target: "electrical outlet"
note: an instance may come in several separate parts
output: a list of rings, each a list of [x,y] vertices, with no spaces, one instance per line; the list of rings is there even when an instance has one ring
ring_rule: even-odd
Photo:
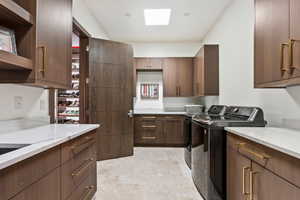
[[[41,99],[40,102],[40,110],[43,111],[46,109],[46,105],[45,100]]]
[[[23,108],[23,97],[19,96],[15,96],[14,99],[14,108],[17,110],[19,110]]]

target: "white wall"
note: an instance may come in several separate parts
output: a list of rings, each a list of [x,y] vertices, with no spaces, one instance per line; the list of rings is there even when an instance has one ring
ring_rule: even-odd
[[[102,39],[109,39],[108,36],[98,20],[96,20],[96,19],[89,10],[87,6],[88,5],[85,0],[73,0],[73,16],[80,24],[82,26],[93,36],[91,37]]]
[[[135,104],[134,109],[163,109],[163,77],[162,72],[139,72],[138,71],[137,76],[136,93],[137,95]],[[159,98],[157,99],[141,99],[141,84],[144,84],[159,84]]]
[[[197,52],[200,48],[201,46],[201,42],[189,42],[185,43],[131,43],[133,47],[134,51],[134,57],[194,57]]]
[[[0,92],[1,96],[0,103],[0,120],[8,120],[18,118],[30,117],[37,118],[48,118],[48,90],[37,88],[8,84],[2,84],[0,87]],[[21,97],[23,102],[21,108],[15,108],[15,97]]]
[[[220,44],[220,93],[219,104],[259,106],[264,109],[266,117],[270,124],[280,126],[284,125],[288,122],[294,122],[300,120],[300,87],[296,87],[285,89],[254,89],[254,80],[253,82],[254,67],[254,0],[235,0],[228,8],[215,26],[207,35],[203,42],[206,44]],[[295,125],[298,123],[293,123],[289,125]]]

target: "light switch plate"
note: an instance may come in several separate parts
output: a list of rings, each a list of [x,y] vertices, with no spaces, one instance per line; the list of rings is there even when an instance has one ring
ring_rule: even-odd
[[[14,99],[14,108],[17,110],[19,110],[23,108],[23,97],[19,96],[15,96]]]

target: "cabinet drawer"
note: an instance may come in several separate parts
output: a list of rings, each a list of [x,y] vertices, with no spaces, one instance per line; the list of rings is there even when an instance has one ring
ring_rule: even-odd
[[[91,175],[86,179],[79,185],[68,199],[69,200],[91,200],[94,195],[96,192],[97,186],[96,179],[96,175]],[[95,168],[94,170],[96,170]]]
[[[138,123],[140,125],[155,125],[160,118],[156,116],[152,116],[148,115],[150,116],[146,115],[148,116],[139,116],[134,119],[136,119],[136,123]]]
[[[12,200],[60,200],[60,187],[61,189],[60,180],[60,168],[56,168],[55,170],[35,183],[31,185],[11,199]]]
[[[60,147],[56,147],[31,158],[28,159],[6,169],[0,171],[0,200],[5,200],[9,199],[35,182],[59,166],[60,166]]]
[[[94,146],[88,148],[72,159],[68,161],[64,164],[62,166],[62,198],[63,200],[67,198],[76,188],[79,185],[89,176],[94,173],[93,172],[96,167],[96,158],[95,145],[92,145]]]
[[[150,144],[148,145],[154,144],[158,144],[163,143],[162,126],[162,121],[160,117],[150,118],[153,116],[149,116],[149,121],[146,115],[141,117],[140,118],[139,116],[135,122],[135,144]]]
[[[165,116],[164,119],[167,120],[181,120],[184,118],[181,116]]]
[[[241,154],[264,167],[269,170],[293,184],[300,187],[300,160],[275,150],[248,140],[231,134],[228,134],[228,145],[233,148]]]
[[[73,140],[62,145],[62,163],[63,163],[71,159],[79,154],[83,151],[90,147],[92,145],[96,143],[96,131],[92,131],[92,132],[85,134]]]

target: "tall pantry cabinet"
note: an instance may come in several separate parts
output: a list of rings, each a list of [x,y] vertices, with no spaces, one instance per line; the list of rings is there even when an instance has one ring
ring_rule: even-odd
[[[298,24],[300,17],[299,11],[300,7],[300,2],[297,0],[255,0],[255,79],[254,83],[256,88],[272,88],[283,87],[300,84],[300,39],[300,28]]]
[[[72,36],[72,0],[1,0],[0,5],[1,10],[0,17],[1,25],[14,31],[16,39],[17,55],[11,53],[0,51],[0,83],[23,83],[46,88],[69,88],[71,83],[71,64],[72,52],[71,48]]]

